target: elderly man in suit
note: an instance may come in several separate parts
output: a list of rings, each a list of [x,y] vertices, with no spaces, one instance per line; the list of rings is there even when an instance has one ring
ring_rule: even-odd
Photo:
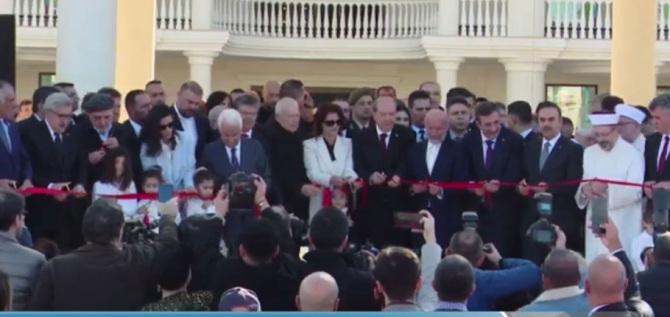
[[[217,179],[220,183],[226,184],[231,176],[239,171],[248,174],[255,174],[263,178],[268,186],[271,182],[271,178],[268,160],[265,152],[260,142],[251,138],[242,138],[242,117],[236,109],[227,109],[222,112],[217,121],[220,134],[220,139],[210,143],[206,146],[198,166],[206,168],[216,175]],[[234,210],[226,216],[226,239],[234,239],[239,233],[243,224],[254,216],[251,211]],[[231,250],[236,249],[229,246]]]
[[[12,85],[8,83],[0,81],[0,188],[7,188],[21,186],[22,189],[32,187],[32,168],[30,164],[30,160],[24,147],[17,124],[13,121],[13,115],[16,111],[18,105],[16,101],[14,89]]]

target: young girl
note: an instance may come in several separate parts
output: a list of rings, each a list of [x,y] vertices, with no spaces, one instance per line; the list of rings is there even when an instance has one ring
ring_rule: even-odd
[[[187,215],[189,216],[197,214],[205,214],[212,215],[216,213],[214,206],[210,200],[203,200],[202,198],[208,198],[213,196],[214,192],[214,176],[210,171],[202,169],[194,174],[193,181],[196,191],[200,196],[201,198],[189,198],[187,204]]]
[[[133,181],[132,169],[129,158],[126,152],[123,148],[116,148],[107,152],[102,163],[103,171],[99,181],[94,184],[92,193],[94,200],[108,196],[133,194],[137,193],[136,187]],[[136,199],[116,199],[116,201],[121,207],[124,213],[126,220],[132,219],[138,208],[138,204]]]
[[[159,219],[158,209],[154,200],[140,200],[137,209],[133,216],[133,219],[140,220],[146,225],[148,225]],[[159,186],[164,182],[160,168],[152,168],[145,171],[142,178],[142,191],[145,193],[158,193]]]
[[[349,220],[349,224],[350,228],[353,226],[353,222],[351,219],[350,215],[348,213],[348,196],[346,192],[344,190],[340,189],[333,189],[332,192],[332,199],[331,197],[332,206],[340,210],[348,216]]]

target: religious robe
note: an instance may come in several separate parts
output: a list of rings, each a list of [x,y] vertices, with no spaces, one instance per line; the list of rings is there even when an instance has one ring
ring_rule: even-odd
[[[644,153],[645,149],[646,137],[642,134],[640,134],[631,144],[639,151],[642,153]]]
[[[644,177],[644,158],[634,146],[619,137],[611,151],[606,151],[596,144],[589,147],[584,151],[584,168],[583,179],[599,179],[642,184]],[[631,252],[632,242],[642,229],[642,188],[640,187],[608,184],[607,194],[608,200],[608,216],[613,220],[619,231],[619,237],[627,254],[634,256]],[[608,253],[607,249],[587,225],[585,229],[585,257],[588,264],[599,255]],[[576,200],[580,210],[588,206],[586,218],[586,223],[590,225],[591,213],[591,204],[582,194],[582,183],[576,195]]]

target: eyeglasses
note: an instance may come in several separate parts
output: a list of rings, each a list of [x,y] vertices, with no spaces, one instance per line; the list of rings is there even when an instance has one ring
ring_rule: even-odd
[[[160,126],[161,130],[172,129],[173,129],[174,125],[173,121],[172,123],[171,121],[170,123],[163,125]]]
[[[324,121],[324,125],[328,126],[326,127],[331,127],[335,125],[341,126],[342,124],[343,123],[339,120],[326,120],[328,121]]]

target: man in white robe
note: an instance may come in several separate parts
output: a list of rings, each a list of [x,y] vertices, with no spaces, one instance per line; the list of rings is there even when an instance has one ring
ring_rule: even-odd
[[[622,139],[617,131],[619,116],[613,113],[593,113],[589,118],[593,126],[597,144],[588,147],[584,152],[584,170],[583,179],[598,179],[641,184],[644,178],[644,159],[633,145]],[[597,197],[608,197],[608,214],[619,229],[619,237],[626,252],[632,256],[631,249],[632,241],[642,231],[642,187],[614,185],[596,181],[581,184],[576,196],[577,205],[581,208],[588,207],[586,216],[585,257],[589,263],[600,254],[605,254],[609,251],[592,232],[590,226],[591,212],[592,214],[590,200]]]
[[[642,126],[646,117],[645,113],[633,106],[624,104],[620,104],[615,107],[616,114],[619,115],[618,130],[621,137],[626,141],[632,144],[640,153],[644,153],[646,139],[642,131]]]

